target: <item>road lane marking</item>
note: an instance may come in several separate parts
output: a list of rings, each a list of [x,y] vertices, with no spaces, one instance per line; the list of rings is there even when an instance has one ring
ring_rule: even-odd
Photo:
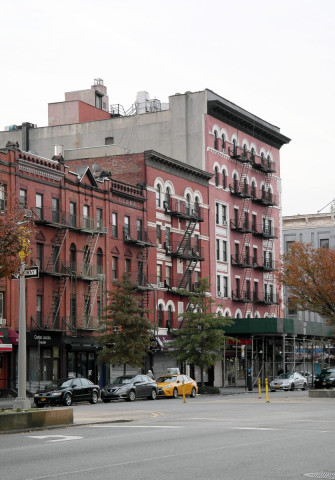
[[[44,440],[48,439],[47,442],[59,442],[75,440],[82,439],[84,438],[81,436],[61,435],[50,435],[30,436],[28,435],[27,437],[35,439]],[[51,438],[54,438],[52,441]]]
[[[144,425],[115,425],[117,424],[112,425],[108,425],[102,424],[103,425],[96,424],[94,425],[88,425],[88,427],[93,428],[161,428],[168,429],[181,428],[185,428],[182,426],[160,426],[154,425],[156,426]]]

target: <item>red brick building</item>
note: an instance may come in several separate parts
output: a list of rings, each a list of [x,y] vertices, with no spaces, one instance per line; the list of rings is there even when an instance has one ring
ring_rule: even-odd
[[[106,291],[110,290],[113,282],[120,279],[125,271],[129,273],[145,306],[150,310],[149,316],[153,324],[153,336],[156,340],[155,356],[149,355],[143,369],[154,366],[156,372],[164,371],[167,362],[163,344],[171,328],[178,328],[178,314],[183,312],[187,300],[174,292],[178,287],[192,289],[200,277],[209,275],[208,266],[203,260],[208,257],[208,181],[211,175],[154,152],[116,157],[112,159],[86,159],[66,165],[61,155],[50,160],[21,151],[14,145],[0,151],[0,159],[2,167],[1,185],[4,201],[1,205],[2,209],[10,208],[8,200],[14,193],[19,199],[20,205],[35,224],[38,230],[31,242],[32,251],[29,264],[39,266],[39,278],[26,279],[27,347],[28,366],[27,371],[28,389],[53,377],[67,376],[70,372],[104,382],[106,372],[97,365],[97,330],[106,300]],[[5,338],[17,336],[19,312],[19,282],[12,279],[1,279],[0,287],[2,315],[6,322],[2,329]],[[0,387],[16,387],[16,347],[10,351],[1,351]],[[133,165],[132,183],[124,181],[128,175]]]

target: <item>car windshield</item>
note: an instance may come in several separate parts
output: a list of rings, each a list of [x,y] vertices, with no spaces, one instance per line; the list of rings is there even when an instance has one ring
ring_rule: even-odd
[[[283,373],[279,375],[278,378],[281,379],[288,379],[292,377],[292,374],[290,373]]]
[[[134,377],[125,376],[121,376],[116,378],[110,383],[113,385],[119,385],[132,383]]]
[[[58,380],[54,380],[50,383],[45,386],[45,390],[46,389],[55,388],[53,389],[64,388],[70,386],[73,379],[60,379]]]
[[[168,376],[161,376],[157,379],[157,383],[167,383],[174,382],[178,379],[177,378],[176,376],[166,375]]]

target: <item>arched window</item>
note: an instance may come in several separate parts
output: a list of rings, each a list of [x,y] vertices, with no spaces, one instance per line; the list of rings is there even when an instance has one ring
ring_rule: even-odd
[[[237,153],[236,139],[234,137],[233,142],[233,155],[234,157]]]
[[[252,146],[251,152],[251,156],[250,158],[253,163],[255,159],[255,151],[253,147]]]
[[[156,207],[161,207],[161,186],[159,183],[156,188]]]
[[[266,198],[265,185],[263,184],[261,188],[261,195],[263,200]]]
[[[170,198],[171,192],[169,187],[166,188],[165,197],[165,207],[170,208]]]
[[[256,186],[254,181],[252,181],[251,186],[251,196],[254,198],[256,198]]]
[[[247,158],[247,146],[245,143],[243,146],[243,154],[244,158]]]
[[[234,192],[237,193],[238,191],[238,178],[236,173],[234,173],[233,178],[233,184]]]
[[[248,178],[244,177],[243,190],[246,195],[248,192],[248,186],[247,179]]]
[[[225,152],[225,137],[223,133],[221,137],[221,142],[222,152]]]
[[[75,244],[72,243],[70,246],[70,266],[71,272],[76,272],[76,248]]]
[[[265,159],[263,151],[261,154],[261,164],[264,165],[265,163]]]
[[[222,172],[222,185],[223,189],[226,189],[227,187],[227,177],[226,172],[224,169]]]
[[[89,272],[90,264],[90,250],[88,245],[87,244],[84,248],[83,253],[84,273],[86,276]]]
[[[97,272],[98,274],[102,274],[103,272],[103,253],[101,248],[99,247],[97,250]]]
[[[168,307],[167,315],[167,319],[166,326],[168,330],[168,333],[170,333],[170,329],[171,329],[173,325],[172,311],[172,307],[170,304]]]
[[[199,216],[200,211],[199,208],[199,199],[196,195],[194,205],[194,213],[198,218]]]
[[[186,196],[186,214],[189,215],[191,214],[191,198],[189,192]]]
[[[217,131],[214,131],[214,149],[217,150],[218,150],[218,140]]]
[[[162,327],[163,325],[163,309],[162,304],[159,304],[158,306],[157,315],[157,319],[158,327]]]
[[[218,167],[215,167],[215,186],[219,186],[219,174]]]

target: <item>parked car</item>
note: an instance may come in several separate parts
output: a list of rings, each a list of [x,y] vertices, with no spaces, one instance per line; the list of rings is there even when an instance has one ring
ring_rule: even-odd
[[[312,385],[313,383],[313,376],[311,372],[307,372],[307,371],[305,372],[301,372],[299,373],[307,379],[307,381],[308,385]],[[315,374],[314,377],[315,379]]]
[[[184,382],[185,394],[191,397],[195,397],[198,392],[198,387],[196,382],[192,379],[186,375],[180,374],[168,374],[160,376],[157,380],[158,390],[158,395],[164,397],[172,397],[176,398],[180,395],[183,395],[183,380]]]
[[[84,401],[88,401],[93,404],[97,404],[100,394],[100,388],[88,379],[84,378],[79,378],[68,378],[56,380],[48,384],[42,389],[37,390],[34,396],[35,405],[39,408],[49,405],[53,405],[62,404],[69,407],[72,403]]]
[[[314,384],[315,388],[334,388],[335,386],[335,369],[333,368],[325,368],[327,369],[322,369],[320,373],[315,377]]]
[[[137,398],[145,397],[154,400],[157,398],[158,389],[156,381],[145,375],[124,375],[115,378],[111,383],[102,388],[101,393],[101,398],[104,403],[108,403],[112,400],[123,399],[130,401],[133,401]]]
[[[270,391],[281,390],[295,390],[296,388],[300,388],[304,391],[307,387],[307,379],[297,372],[292,373],[283,373],[274,379],[270,384]]]

